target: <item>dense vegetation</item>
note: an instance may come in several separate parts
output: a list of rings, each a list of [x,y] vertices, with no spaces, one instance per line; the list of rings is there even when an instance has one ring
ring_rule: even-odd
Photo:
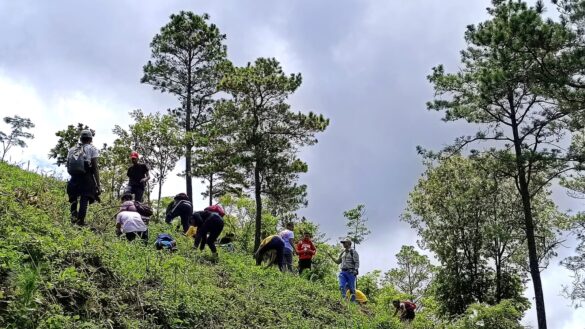
[[[156,251],[152,245],[145,246],[140,243],[129,243],[116,237],[113,233],[112,211],[94,209],[89,221],[89,228],[80,229],[70,226],[63,182],[18,169],[0,162],[0,247],[0,327],[5,328],[259,328],[282,327],[307,328],[370,328],[375,321],[389,328],[395,327],[386,318],[372,319],[370,309],[362,309],[340,302],[335,284],[313,283],[301,278],[254,266],[250,254],[222,253],[220,264],[213,264],[207,256],[195,252],[187,238],[178,237],[179,251],[174,254]],[[155,224],[150,227],[152,237],[168,227]]]

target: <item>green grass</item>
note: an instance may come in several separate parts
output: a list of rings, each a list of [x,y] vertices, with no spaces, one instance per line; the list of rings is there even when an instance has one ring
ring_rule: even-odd
[[[25,171],[0,162],[0,328],[361,328],[395,328],[386,314],[374,314],[374,308],[363,308],[340,301],[334,278],[326,283],[313,283],[296,276],[254,266],[251,255],[221,252],[219,264],[212,263],[208,254],[199,254],[192,249],[191,241],[172,232],[178,238],[179,252],[171,254],[154,250],[152,244],[145,246],[138,242],[129,243],[115,236],[113,214],[115,210],[99,204],[91,205],[88,219],[89,227],[81,229],[70,226],[64,182]],[[151,243],[158,233],[172,228],[159,224],[152,224],[150,228]]]

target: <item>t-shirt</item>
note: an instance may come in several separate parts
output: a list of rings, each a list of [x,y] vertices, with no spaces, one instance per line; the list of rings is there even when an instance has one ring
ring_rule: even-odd
[[[293,250],[293,246],[290,243],[290,239],[294,239],[294,232],[291,231],[287,229],[285,229],[280,233],[280,237],[284,240],[285,244],[285,249]]]
[[[142,232],[147,231],[147,227],[141,217],[137,212],[127,211],[121,211],[116,217],[116,222],[121,224],[121,228],[124,233],[138,232]]]
[[[144,178],[146,178],[145,177],[149,170],[146,164],[142,164],[138,163],[130,167],[127,172],[127,176],[129,177],[129,184],[134,186],[138,185],[142,185],[144,184],[139,181]]]
[[[99,153],[98,149],[91,144],[80,144],[76,146],[69,149],[67,159],[71,158],[73,157],[77,159],[80,156],[82,156],[84,161],[89,162],[90,162],[91,159],[99,157]],[[82,149],[83,147],[83,151],[82,153]]]

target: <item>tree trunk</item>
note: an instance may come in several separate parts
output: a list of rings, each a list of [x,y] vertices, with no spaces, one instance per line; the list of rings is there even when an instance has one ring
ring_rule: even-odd
[[[157,208],[156,221],[157,223],[160,222],[160,207],[162,191],[162,174],[160,180],[159,178],[158,187],[158,191]]]
[[[502,298],[502,292],[501,288],[502,280],[501,261],[497,259],[496,260],[496,265],[495,263],[496,269],[496,302],[499,304]]]
[[[209,179],[209,206],[212,206],[213,204],[213,173],[211,173]]]
[[[522,151],[521,141],[519,136],[518,125],[514,112],[511,113],[511,124],[513,133],[515,154],[518,177],[519,192],[521,196],[522,200],[524,215],[524,221],[528,248],[530,272],[533,284],[534,291],[538,325],[539,329],[547,329],[544,298],[536,247],[534,225],[529,188],[527,180]],[[509,101],[513,111],[515,105],[513,101]]]
[[[188,133],[192,131],[191,123],[192,109],[192,73],[191,66],[192,62],[189,59],[187,73],[187,96],[185,100],[186,120],[186,132]],[[192,166],[191,162],[192,158],[192,144],[189,139],[186,144],[185,156],[186,158],[185,174],[186,184],[186,193],[188,196],[190,202],[192,203],[193,199],[192,192]],[[191,136],[186,136],[189,138]]]
[[[254,171],[255,195],[256,210],[255,227],[254,251],[258,249],[261,241],[261,228],[262,220],[261,216],[262,212],[261,187],[260,174],[260,169],[258,168],[258,164],[257,162]]]

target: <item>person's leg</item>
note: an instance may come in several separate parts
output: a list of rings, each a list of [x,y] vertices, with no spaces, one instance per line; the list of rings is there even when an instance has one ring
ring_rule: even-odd
[[[70,207],[71,223],[75,224],[78,220],[78,209],[77,211],[78,201],[76,197],[72,202],[71,201]]]
[[[263,259],[265,254],[266,254],[267,250],[266,246],[263,247],[262,247],[257,251],[256,258],[256,264],[257,266],[261,265]]]
[[[345,273],[348,273],[343,271],[339,273],[338,277],[339,283],[339,287],[341,295],[342,300],[346,298],[347,283],[347,279]]]
[[[289,248],[284,248],[284,258],[286,270],[290,272],[293,272],[292,261],[293,261],[293,257],[292,250],[288,249]]]
[[[132,187],[133,192],[135,200],[135,201],[142,202],[143,202],[144,189],[138,186],[133,186],[135,187]]]
[[[356,285],[356,278],[354,274],[346,271],[347,285],[347,286],[350,291],[350,300],[351,302],[355,302],[356,298],[356,291],[355,293]]]
[[[138,233],[138,234],[146,246],[148,243],[148,230],[145,231],[141,232]]]
[[[197,249],[198,249],[202,241],[202,237],[199,231],[200,231],[200,228],[199,228],[195,236],[194,243],[194,248]]]
[[[85,219],[89,202],[89,198],[85,196],[81,196],[80,198],[79,205],[79,209],[77,218],[78,218],[77,224],[80,225],[85,225]]]
[[[207,243],[211,251],[215,254],[217,253],[217,249],[215,245],[215,243],[222,231],[224,226],[223,220],[222,220],[218,218],[212,220],[209,230],[209,234],[207,239]]]
[[[190,216],[187,216],[183,215],[179,218],[181,218],[181,226],[182,224],[183,233],[185,233],[187,232],[189,228],[191,223]]]
[[[276,255],[278,264],[280,271],[284,271],[286,270],[285,268],[284,245],[280,246],[279,245],[276,249]]]
[[[128,232],[130,233],[126,233],[125,235],[128,241],[133,241],[136,237],[136,233],[134,232]]]

